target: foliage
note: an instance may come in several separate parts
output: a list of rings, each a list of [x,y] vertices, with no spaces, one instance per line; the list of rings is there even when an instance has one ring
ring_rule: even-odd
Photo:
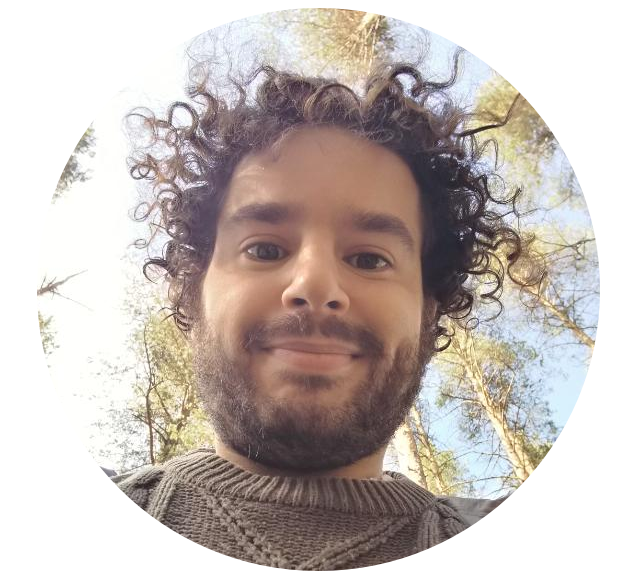
[[[38,317],[40,333],[43,348],[45,355],[50,355],[58,346],[55,341],[55,334],[52,328],[52,316],[46,317],[38,310]]]
[[[59,180],[53,196],[53,201],[55,201],[64,193],[76,182],[85,182],[89,177],[89,173],[81,168],[80,161],[81,156],[86,154],[92,157],[94,155],[95,137],[93,128],[89,127],[84,133],[77,144],[73,152],[69,158]]]

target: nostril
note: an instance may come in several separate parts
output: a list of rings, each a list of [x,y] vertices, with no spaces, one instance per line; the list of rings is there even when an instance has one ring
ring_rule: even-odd
[[[341,304],[337,301],[331,301],[327,303],[327,306],[332,309],[338,309],[340,305]]]
[[[307,304],[307,302],[305,299],[299,298],[294,298],[292,301],[293,305],[296,306],[302,306]]]

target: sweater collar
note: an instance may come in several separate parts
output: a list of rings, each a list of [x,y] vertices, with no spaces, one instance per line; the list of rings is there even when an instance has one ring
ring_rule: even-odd
[[[167,462],[164,467],[165,472],[173,472],[179,482],[186,482],[217,496],[237,497],[256,502],[265,502],[354,513],[404,515],[420,514],[436,503],[436,497],[401,474],[394,472],[384,472],[392,478],[388,480],[369,480],[338,478],[318,478],[258,475],[247,471],[218,456],[212,449],[199,449]]]

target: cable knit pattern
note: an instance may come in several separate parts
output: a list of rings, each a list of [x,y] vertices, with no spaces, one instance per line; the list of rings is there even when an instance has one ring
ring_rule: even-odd
[[[253,563],[286,569],[309,570],[336,570],[368,566],[394,560],[425,550],[464,530],[468,525],[448,502],[433,495],[398,473],[387,472],[391,480],[366,480],[261,476],[247,472],[216,455],[213,450],[201,449],[172,460],[161,467],[145,468],[133,474],[114,478],[121,490],[151,515],[175,531],[193,541],[218,552]]]

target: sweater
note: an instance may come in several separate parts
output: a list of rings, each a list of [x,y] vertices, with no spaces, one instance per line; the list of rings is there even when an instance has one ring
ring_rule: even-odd
[[[361,480],[337,478],[309,478],[259,475],[248,472],[221,458],[210,449],[198,449],[161,465],[143,468],[132,474],[114,478],[121,490],[149,514],[176,532],[201,545],[220,553],[249,562],[274,567],[299,570],[334,570],[364,567],[396,560],[427,549],[461,532],[482,515],[462,517],[452,499],[435,496],[399,473],[387,471],[383,480]]]

